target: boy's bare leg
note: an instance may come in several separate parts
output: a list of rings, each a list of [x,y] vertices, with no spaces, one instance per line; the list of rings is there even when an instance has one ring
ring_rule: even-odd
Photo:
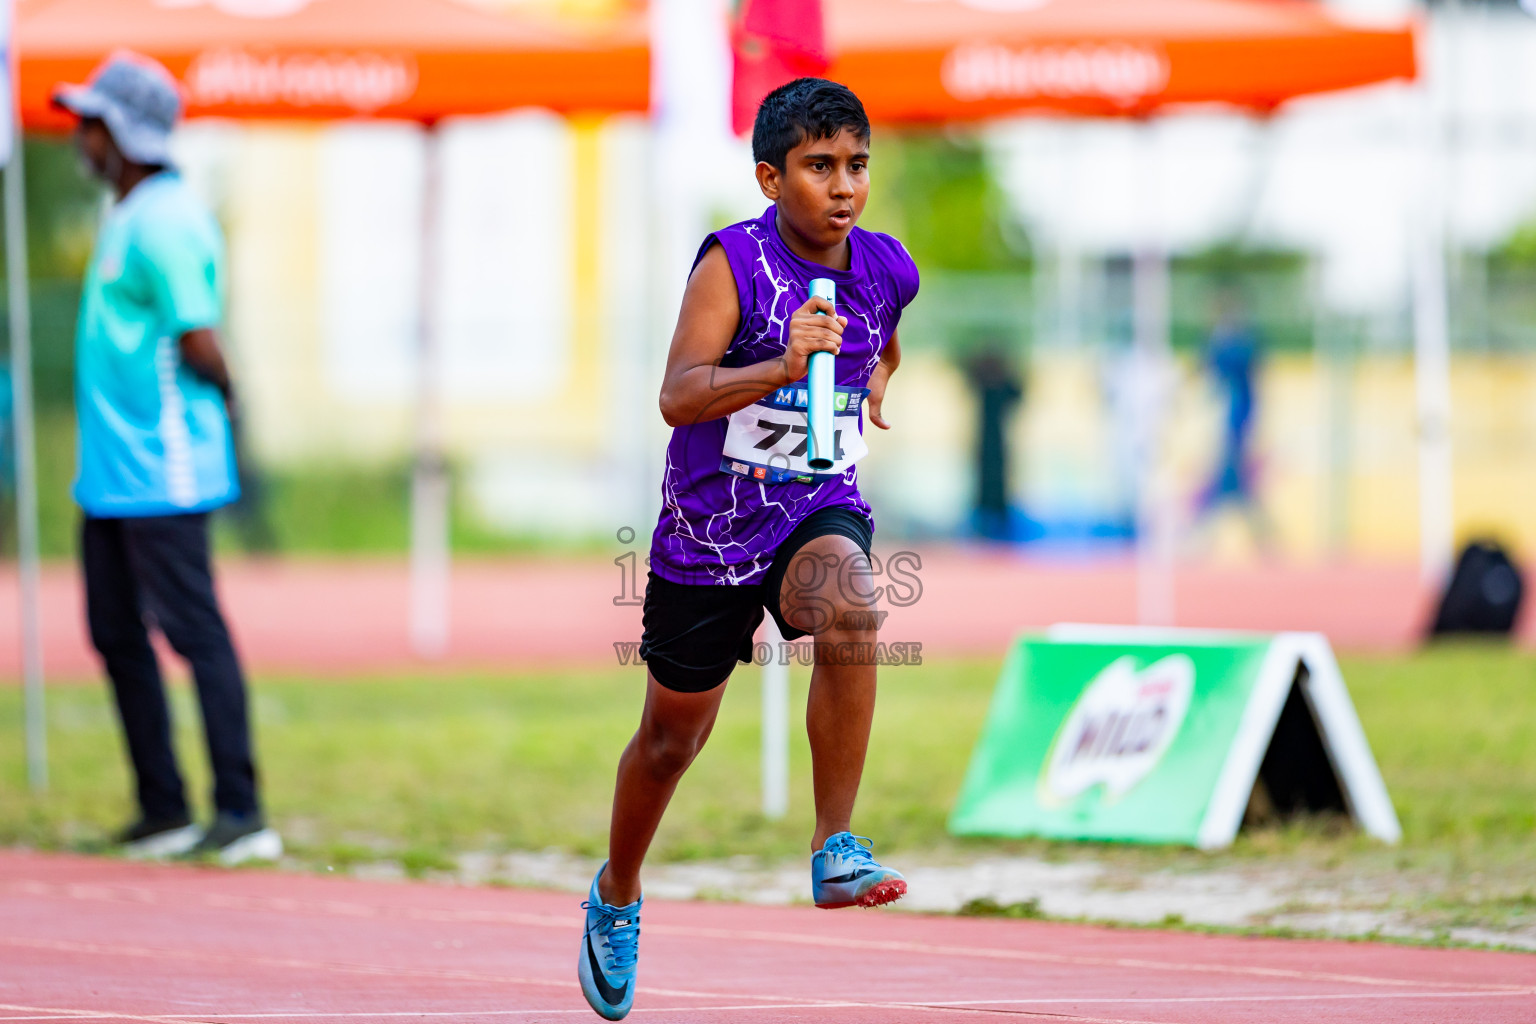
[[[667,689],[648,673],[646,698],[640,726],[620,758],[611,821],[608,865],[599,882],[599,895],[606,904],[625,907],[641,897],[640,869],[659,823],[681,777],[705,743],[716,719],[726,684],[701,693],[684,693]]]
[[[824,665],[819,654],[813,671],[807,707],[807,727],[812,755],[816,821],[811,851],[820,850],[830,836],[851,829],[851,818],[861,779],[872,724],[876,693],[876,675],[874,665]],[[817,642],[839,643],[844,639],[840,631],[818,637]],[[867,642],[873,642],[873,631],[868,631]]]
[[[830,534],[808,542],[792,560],[780,592],[780,607],[790,625],[812,631],[817,648],[807,707],[807,727],[812,756],[816,822],[811,851],[819,851],[829,836],[849,830],[867,750],[876,699],[876,669],[870,659],[840,657],[838,652],[858,651],[841,645],[875,643],[876,631],[870,618],[875,609],[872,579],[849,569],[868,568],[863,552],[850,538]]]

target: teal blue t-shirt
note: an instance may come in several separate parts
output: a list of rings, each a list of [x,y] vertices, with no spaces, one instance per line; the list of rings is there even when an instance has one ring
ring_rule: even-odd
[[[222,319],[223,238],[215,219],[175,172],[162,172],[139,183],[108,215],[99,232],[83,288],[77,334],[76,396],[79,431],[79,469],[73,496],[88,515],[99,517],[142,516],[204,511],[232,502],[239,494],[230,426],[219,390],[182,364],[178,339],[189,330],[216,327]]]

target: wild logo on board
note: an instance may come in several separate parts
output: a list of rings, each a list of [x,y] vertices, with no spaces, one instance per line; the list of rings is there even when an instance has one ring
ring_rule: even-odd
[[[1058,806],[1070,802],[1096,786],[1103,785],[1106,801],[1118,800],[1155,769],[1183,724],[1193,691],[1194,665],[1189,656],[1175,653],[1138,670],[1133,656],[1121,656],[1099,672],[1083,691],[1057,733],[1039,783],[1041,803]]]

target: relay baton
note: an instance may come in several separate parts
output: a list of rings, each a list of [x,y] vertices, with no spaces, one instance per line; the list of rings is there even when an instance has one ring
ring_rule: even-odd
[[[831,352],[820,351],[810,354],[808,364],[808,463],[811,469],[819,471],[829,470],[834,466],[835,441],[833,408],[835,387],[835,357]],[[835,282],[829,279],[820,278],[811,280],[809,287],[810,297],[823,299],[835,306]]]

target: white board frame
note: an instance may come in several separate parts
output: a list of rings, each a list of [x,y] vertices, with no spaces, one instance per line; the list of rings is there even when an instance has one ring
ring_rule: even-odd
[[[1273,634],[1215,630],[1061,623],[1048,629],[1047,638],[1057,642],[1198,646],[1267,640],[1268,648],[1199,827],[1197,844],[1202,850],[1230,846],[1239,829],[1262,762],[1300,667],[1308,670],[1301,687],[1350,814],[1367,834],[1391,845],[1401,841],[1401,827],[1328,639],[1319,632],[1288,632]]]

